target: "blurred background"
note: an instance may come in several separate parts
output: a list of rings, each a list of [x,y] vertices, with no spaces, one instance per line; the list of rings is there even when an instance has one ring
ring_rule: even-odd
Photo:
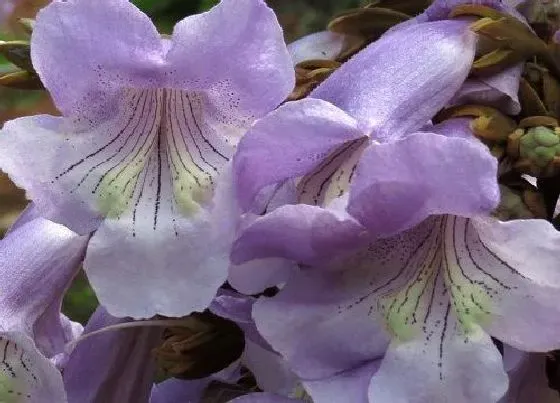
[[[328,20],[341,11],[367,3],[363,0],[268,0],[269,5],[276,11],[281,24],[284,28],[286,40],[290,42],[308,33],[323,30]],[[132,0],[136,5],[151,17],[161,33],[171,33],[175,23],[188,15],[207,10],[216,4],[219,0]],[[29,91],[13,90],[0,87],[0,126],[7,120],[22,116],[46,113],[57,114],[56,108],[52,104],[47,93],[42,91]],[[33,18],[38,10],[46,5],[50,0],[10,0],[0,0],[0,40],[28,39],[25,30],[17,21],[21,18]],[[85,323],[98,304],[93,292],[88,285],[86,277],[81,273],[76,279],[65,299],[63,309],[72,319]],[[5,175],[0,172],[0,235],[3,235],[27,203],[23,192],[15,187]],[[0,75],[11,70],[13,66],[0,57]]]

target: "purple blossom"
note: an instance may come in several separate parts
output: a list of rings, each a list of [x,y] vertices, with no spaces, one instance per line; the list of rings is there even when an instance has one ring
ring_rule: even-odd
[[[262,197],[283,183],[292,183],[292,205],[266,209],[264,217],[252,218],[233,247],[232,260],[241,266],[233,267],[230,276],[239,283],[239,270],[247,270],[242,263],[255,259],[288,258],[300,264],[300,272],[279,267],[271,277],[285,281],[277,297],[259,299],[252,312],[261,335],[284,357],[304,381],[323,379],[383,358],[377,371],[366,373],[368,381],[353,389],[362,395],[354,401],[399,402],[443,402],[453,398],[468,402],[497,402],[507,391],[508,377],[490,335],[524,351],[546,351],[560,347],[559,328],[560,277],[556,266],[560,255],[560,236],[550,223],[539,219],[503,223],[490,217],[498,202],[497,162],[469,130],[467,120],[456,120],[432,127],[428,123],[435,112],[450,102],[465,80],[474,54],[474,44],[462,22],[441,21],[409,24],[391,32],[346,63],[305,100],[287,104],[256,123],[241,143],[234,163],[238,195],[248,216],[262,207]],[[509,76],[495,77],[494,88],[501,86],[501,80],[513,82]],[[331,397],[343,401],[347,388]],[[253,288],[271,284],[259,278]],[[502,92],[512,92],[507,82]]]
[[[2,351],[0,400],[19,399],[23,396],[25,400],[33,403],[44,402],[66,402],[61,376],[56,364],[67,343],[73,341],[81,332],[81,326],[70,322],[61,312],[62,298],[78,269],[85,252],[88,236],[81,236],[60,225],[41,218],[33,219],[33,211],[30,210],[0,243],[0,269],[3,281],[0,286],[0,342]]]
[[[89,244],[84,267],[100,300],[113,315],[149,317],[157,313],[178,316],[206,308],[227,275],[229,247],[235,233],[236,209],[229,183],[229,162],[239,138],[254,120],[276,107],[292,90],[294,79],[293,67],[275,16],[262,0],[225,0],[208,12],[186,18],[177,24],[171,39],[162,39],[147,16],[126,0],[73,0],[52,3],[39,13],[32,37],[32,58],[34,66],[64,117],[37,116],[19,119],[6,124],[0,137],[0,165],[34,202],[40,214],[83,234],[95,231]]]

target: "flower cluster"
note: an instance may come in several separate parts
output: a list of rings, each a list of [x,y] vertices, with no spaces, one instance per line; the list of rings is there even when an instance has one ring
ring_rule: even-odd
[[[32,201],[0,244],[0,401],[37,403],[186,402],[442,403],[557,402],[560,398],[546,383],[544,353],[560,348],[560,232],[553,226],[560,185],[560,60],[554,32],[540,39],[520,11],[529,5],[503,1],[436,0],[428,7],[401,2],[389,10],[383,1],[334,19],[330,31],[313,34],[287,46],[273,11],[261,0],[223,0],[209,11],[180,20],[169,37],[160,35],[148,17],[127,0],[60,0],[42,9],[34,22],[29,52],[33,70],[63,116],[30,116],[7,122],[0,132],[0,166]],[[101,304],[84,329],[61,313],[62,297],[82,266]]]

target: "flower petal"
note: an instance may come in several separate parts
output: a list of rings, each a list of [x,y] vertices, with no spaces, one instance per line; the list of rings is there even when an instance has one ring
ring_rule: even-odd
[[[2,360],[0,364],[0,401],[4,402],[39,403],[67,403],[67,399],[62,380],[61,374],[51,362],[39,352],[30,338],[19,332],[9,332],[1,331],[0,336],[0,349],[2,353]]]
[[[353,370],[345,372],[323,380],[307,381],[303,382],[314,403],[346,402],[359,403],[369,403],[368,394],[368,387],[373,376],[380,366],[381,360],[377,360]]]
[[[508,378],[503,368],[501,356],[489,336],[480,330],[467,336],[462,333],[451,313],[451,307],[443,288],[439,288],[438,293],[445,298],[445,303],[434,303],[427,326],[429,330],[420,337],[407,342],[403,342],[396,340],[392,342],[383,360],[380,368],[372,380],[369,391],[370,400],[391,403],[443,403],[453,400],[461,402],[494,403],[503,396],[507,389]]]
[[[469,299],[469,293],[476,304],[458,304],[458,316],[465,323],[477,322],[491,335],[517,348],[527,351],[545,351],[560,348],[560,271],[558,265],[560,257],[560,235],[551,224],[543,220],[520,220],[504,222],[489,218],[477,217],[470,220],[456,218],[448,221],[446,227],[446,255],[450,270],[451,282],[463,290],[459,293]]]
[[[310,95],[312,97],[326,100],[342,109],[358,120],[360,127],[374,138],[383,141],[413,132],[431,119],[435,113],[448,103],[467,77],[474,57],[475,47],[475,36],[468,28],[468,23],[463,21],[443,21],[425,24],[414,24],[386,35],[361,52],[335,72]]]
[[[522,15],[513,8],[514,6],[511,1],[495,0],[435,0],[425,11],[414,19],[415,21],[419,22],[443,20],[447,19],[452,10],[456,7],[463,4],[473,4],[487,6],[495,9],[515,16],[522,21],[525,21]]]
[[[211,381],[211,378],[205,378],[198,380],[184,380],[173,378],[171,378],[153,386],[150,398],[149,403],[162,403],[193,402],[200,402],[207,387]]]
[[[557,391],[551,389],[548,385],[546,370],[546,356],[543,354],[525,354],[521,362],[510,375],[510,383],[508,392],[499,403],[530,403],[534,402],[545,403],[556,403],[560,402],[560,398]]]
[[[457,321],[454,315],[449,293],[444,280],[437,267],[432,267],[433,273],[428,267],[423,265],[422,272],[416,274],[417,280],[411,277],[407,286],[402,287],[396,297],[388,293],[385,301],[380,303],[382,308],[390,302],[385,314],[396,336],[392,341],[379,369],[373,378],[369,390],[370,398],[382,402],[401,403],[448,402],[451,398],[463,402],[496,402],[507,390],[507,376],[503,368],[501,356],[488,335],[478,327],[471,328],[468,333]],[[430,278],[423,287],[421,280],[424,272]],[[415,304],[417,289],[416,284],[422,289]],[[435,252],[433,261],[437,263],[439,253]],[[397,327],[398,322],[406,316],[406,321]],[[409,308],[415,308],[410,316]]]
[[[327,157],[340,148],[365,136],[358,130],[355,120],[339,109],[324,101],[312,99],[305,100],[287,103],[257,122],[248,132],[239,144],[234,160],[234,169],[238,198],[245,211],[249,210],[258,194],[265,186],[281,182],[287,179],[303,176],[321,164]]]
[[[145,318],[160,314],[167,316],[183,316],[195,311],[202,311],[210,304],[218,289],[226,281],[229,262],[229,251],[234,238],[237,214],[229,170],[216,180],[216,188],[213,204],[189,217],[178,215],[171,185],[170,165],[165,163],[156,164],[154,159],[144,181],[145,185],[135,207],[118,218],[106,219],[90,241],[84,265],[88,277],[100,301],[112,315]]]
[[[508,68],[496,74],[486,77],[472,78],[466,81],[458,92],[450,102],[451,105],[472,104],[488,105],[496,108],[504,112],[509,115],[516,115],[521,111],[521,107],[518,97],[519,84],[523,67],[520,63],[519,65]]]
[[[288,49],[291,55],[294,65],[307,60],[333,60],[339,55],[343,48],[345,39],[344,35],[328,31],[319,32],[307,35],[289,44]]]
[[[243,363],[254,375],[260,389],[266,392],[277,393],[283,395],[289,395],[298,387],[298,379],[290,369],[288,363],[278,354],[250,340],[246,340],[246,346],[242,358]]]
[[[60,318],[62,299],[73,278],[78,271],[88,240],[87,236],[81,237],[64,227],[44,219],[38,218],[25,224],[8,234],[0,243],[0,271],[2,278],[0,285],[0,329],[22,332],[35,339],[39,349],[48,357],[61,352],[68,339]]]
[[[33,65],[60,110],[67,116],[87,117],[96,120],[113,113],[112,109],[103,106],[113,92],[133,80],[148,82],[147,75],[161,63],[163,54],[162,42],[156,29],[148,17],[127,0],[101,0],[94,2],[86,0],[52,2],[39,13],[33,30],[31,49]]]
[[[87,403],[106,402],[146,402],[151,391],[155,366],[152,350],[160,342],[163,330],[156,327],[139,327],[134,329],[116,330],[110,331],[79,342],[75,349],[71,353],[68,361],[64,369],[64,382],[70,401]],[[85,330],[86,334],[110,325],[128,322],[128,320],[111,317],[101,306],[91,317]]]
[[[499,202],[499,190],[496,177],[497,173],[497,161],[481,143],[459,138],[454,138],[428,133],[418,133],[396,142],[369,146],[362,156],[351,188],[348,212],[370,230],[373,235],[389,236],[412,227],[434,214],[454,214],[468,216],[491,211]]]
[[[352,309],[341,308],[349,298],[353,297],[357,286],[363,287],[363,279],[357,279],[352,270],[332,271],[310,269],[299,273],[290,280],[277,296],[270,298],[262,298],[257,301],[253,309],[253,316],[258,329],[264,338],[284,357],[296,374],[307,380],[319,380],[358,367],[381,356],[387,344],[387,335],[378,322],[368,316],[369,308],[366,304],[358,304]]]
[[[293,260],[305,264],[312,264],[327,260],[340,254],[356,248],[368,241],[367,233],[363,227],[346,214],[315,206],[299,204],[283,206],[258,219],[243,231],[232,247],[231,257],[233,264],[239,264],[254,259],[277,257]]]
[[[304,403],[301,400],[288,398],[270,393],[252,393],[235,399],[230,401],[230,403],[299,403]]]
[[[230,285],[240,292],[250,295],[261,293],[267,288],[275,286],[286,282],[292,273],[298,269],[297,264],[292,261],[281,258],[266,258],[253,260],[237,265],[230,265],[229,270],[228,281]]]
[[[294,87],[295,75],[290,56],[285,45],[281,28],[273,11],[261,0],[223,0],[208,12],[187,17],[175,26],[172,39],[173,44],[165,59],[174,73],[169,79],[182,88],[200,87],[210,89],[209,102],[216,110],[215,123],[221,126],[238,125],[245,128],[251,124],[255,118],[261,117],[277,106],[287,97]]]

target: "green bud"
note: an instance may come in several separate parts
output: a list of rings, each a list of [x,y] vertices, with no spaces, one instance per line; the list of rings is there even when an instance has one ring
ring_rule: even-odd
[[[546,147],[550,147],[556,145],[560,143],[560,139],[556,133],[548,128],[541,126],[528,130],[533,133],[536,140],[539,144]]]
[[[529,160],[538,167],[544,168],[553,160],[556,155],[560,155],[560,134],[554,130],[543,126],[537,126],[526,131],[519,141],[519,152],[521,157]]]

